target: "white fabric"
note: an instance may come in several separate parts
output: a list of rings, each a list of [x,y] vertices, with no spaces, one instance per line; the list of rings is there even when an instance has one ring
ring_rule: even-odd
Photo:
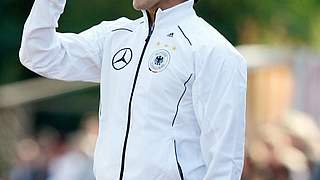
[[[119,179],[124,143],[128,122],[129,105],[131,94],[134,88],[131,105],[130,124],[125,155],[123,180],[175,180],[182,179],[178,169],[178,161],[185,180],[236,180],[240,179],[243,166],[245,133],[245,106],[247,75],[247,67],[243,58],[228,41],[213,28],[195,14],[193,7],[193,1],[188,1],[166,10],[158,10],[154,30],[144,54],[136,81],[135,76],[139,62],[148,33],[148,25],[146,12],[142,18],[135,20],[121,18],[115,21],[104,22],[80,34],[65,33],[57,33],[55,29],[60,15],[64,10],[65,0],[36,0],[30,15],[25,25],[20,53],[20,60],[26,67],[39,74],[49,78],[71,81],[78,81],[101,82],[100,128],[99,135],[96,146],[94,170],[97,180],[112,180]],[[165,63],[169,58],[169,65],[156,74],[149,69],[155,59],[154,54],[168,52],[162,57]],[[124,48],[130,48],[125,51],[120,51],[128,62],[132,49],[132,59],[129,64],[120,70],[114,69],[112,65],[114,55],[118,60],[121,55],[116,53]],[[151,69],[158,68],[152,65]]]

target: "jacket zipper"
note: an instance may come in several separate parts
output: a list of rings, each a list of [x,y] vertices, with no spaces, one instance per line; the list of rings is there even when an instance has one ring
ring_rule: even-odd
[[[179,173],[180,177],[181,180],[184,180],[184,177],[182,169],[180,164],[178,160],[176,148],[176,142],[174,139],[174,149],[175,153],[174,151],[175,155],[175,158]]]
[[[124,142],[122,154],[121,166],[119,180],[123,180],[124,170],[125,166],[125,162],[127,143],[130,129],[131,119],[131,113],[132,101],[135,88],[137,80],[139,73],[140,68],[145,52],[150,40],[154,28],[150,27],[152,28],[149,28],[149,32],[147,37],[145,41],[145,44],[142,51],[138,65],[136,71],[132,88],[131,93],[130,99],[129,101],[128,116],[127,127]]]

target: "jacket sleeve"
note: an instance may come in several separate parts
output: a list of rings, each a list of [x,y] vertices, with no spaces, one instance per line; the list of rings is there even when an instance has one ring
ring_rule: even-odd
[[[207,168],[207,171],[204,180],[239,180],[241,177],[244,159],[245,125],[246,97],[247,79],[247,65],[242,57],[236,50],[225,48],[215,48],[206,58],[202,53],[202,58],[196,63],[195,74],[195,80],[193,86],[193,99],[195,112],[201,131],[200,141],[202,154]]]
[[[35,0],[33,7],[24,27],[23,35],[19,54],[21,63],[29,69],[45,77],[55,79],[70,81],[77,81],[100,82],[100,76],[102,56],[102,44],[104,38],[102,32],[106,32],[104,22],[86,31],[79,34],[67,33],[59,33],[55,31],[58,26],[58,20],[63,11],[66,1],[67,0]]]

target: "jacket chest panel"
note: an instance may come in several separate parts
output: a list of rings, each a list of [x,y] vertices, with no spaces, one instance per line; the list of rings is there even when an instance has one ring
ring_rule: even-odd
[[[104,46],[106,52],[104,58],[102,70],[102,82],[113,88],[117,85],[128,90],[131,89],[135,74],[137,70],[140,58],[143,57],[139,70],[139,75],[137,81],[137,91],[143,91],[143,93],[157,93],[170,92],[175,94],[175,92],[179,93],[185,82],[193,72],[193,61],[191,53],[186,50],[187,48],[182,46],[177,40],[164,33],[160,35],[156,34],[152,35],[144,53],[142,55],[146,37],[134,35],[137,33],[127,33],[121,37],[120,33],[107,42],[112,42]]]
[[[181,92],[184,88],[184,84],[193,72],[193,61],[192,57],[191,52],[187,52],[186,48],[181,46],[179,42],[173,38],[170,37],[169,38],[165,32],[162,36],[157,36],[157,34],[153,37],[149,44],[143,60],[140,75],[138,86],[143,86],[141,94],[147,93],[151,96],[157,96],[161,95],[162,98],[175,99],[176,96],[181,96]]]

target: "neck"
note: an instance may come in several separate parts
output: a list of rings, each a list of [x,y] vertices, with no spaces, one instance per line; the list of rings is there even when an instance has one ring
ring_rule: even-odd
[[[164,1],[162,0],[155,5],[147,10],[147,11],[149,18],[149,25],[152,26],[154,24],[156,16],[156,13],[159,8],[162,10],[168,9],[182,3],[186,1],[187,0],[168,0]]]

